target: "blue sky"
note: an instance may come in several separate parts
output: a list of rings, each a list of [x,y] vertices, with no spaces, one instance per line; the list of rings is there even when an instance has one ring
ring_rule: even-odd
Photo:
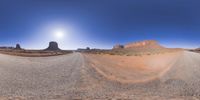
[[[66,49],[74,49],[88,46],[92,48],[111,48],[115,44],[125,44],[129,42],[144,40],[157,40],[163,45],[169,47],[174,47],[193,48],[200,47],[200,10],[200,0],[0,0],[0,45],[14,46],[16,43],[20,43],[22,47],[32,49],[41,49],[46,47],[49,41],[55,41],[59,42],[61,48]],[[53,32],[58,29],[63,30],[65,34],[62,39],[55,38]]]

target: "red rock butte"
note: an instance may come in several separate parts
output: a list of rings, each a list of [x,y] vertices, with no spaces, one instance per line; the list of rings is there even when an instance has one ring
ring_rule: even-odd
[[[49,42],[49,45],[47,49],[44,50],[53,51],[57,51],[62,50],[58,47],[58,43],[53,41]]]
[[[122,48],[126,49],[139,48],[164,48],[164,47],[160,45],[157,41],[153,40],[144,40],[146,41],[142,41],[130,43],[123,45],[116,45],[112,48],[114,49],[118,49]]]

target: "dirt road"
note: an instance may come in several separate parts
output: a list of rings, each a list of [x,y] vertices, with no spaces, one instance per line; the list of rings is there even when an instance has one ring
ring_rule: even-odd
[[[43,96],[58,95],[67,93],[67,91],[73,91],[74,88],[77,88],[81,85],[82,81],[81,77],[82,77],[83,72],[82,72],[84,65],[84,60],[82,55],[78,53],[74,53],[74,54],[52,57],[31,58],[27,57],[21,57],[4,55],[0,55],[0,95],[10,96],[8,95],[17,96],[37,96],[35,97]]]
[[[200,94],[199,88],[200,84],[199,77],[200,79],[200,55],[196,53],[187,52],[183,52],[181,56],[177,61],[170,69],[166,74],[158,79],[143,83],[122,83],[118,81],[110,80],[106,78],[102,75],[97,72],[90,64],[91,60],[89,57],[84,55],[80,53],[75,53],[66,55],[49,57],[24,57],[12,56],[0,54],[0,99],[11,99],[46,100],[51,100],[82,99],[108,99],[113,98],[120,99],[134,99],[138,100],[145,99],[143,100],[154,99],[152,100],[159,99],[166,100],[175,98],[182,99],[195,99],[199,98]]]

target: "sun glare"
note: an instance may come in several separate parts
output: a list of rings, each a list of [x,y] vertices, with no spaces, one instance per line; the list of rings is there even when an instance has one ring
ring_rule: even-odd
[[[55,38],[60,39],[62,39],[64,37],[65,33],[64,31],[60,30],[56,30],[54,33]]]

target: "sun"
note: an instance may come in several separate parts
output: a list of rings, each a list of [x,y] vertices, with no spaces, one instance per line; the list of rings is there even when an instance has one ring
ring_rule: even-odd
[[[64,38],[65,32],[62,30],[56,30],[54,33],[55,38],[60,39]]]

